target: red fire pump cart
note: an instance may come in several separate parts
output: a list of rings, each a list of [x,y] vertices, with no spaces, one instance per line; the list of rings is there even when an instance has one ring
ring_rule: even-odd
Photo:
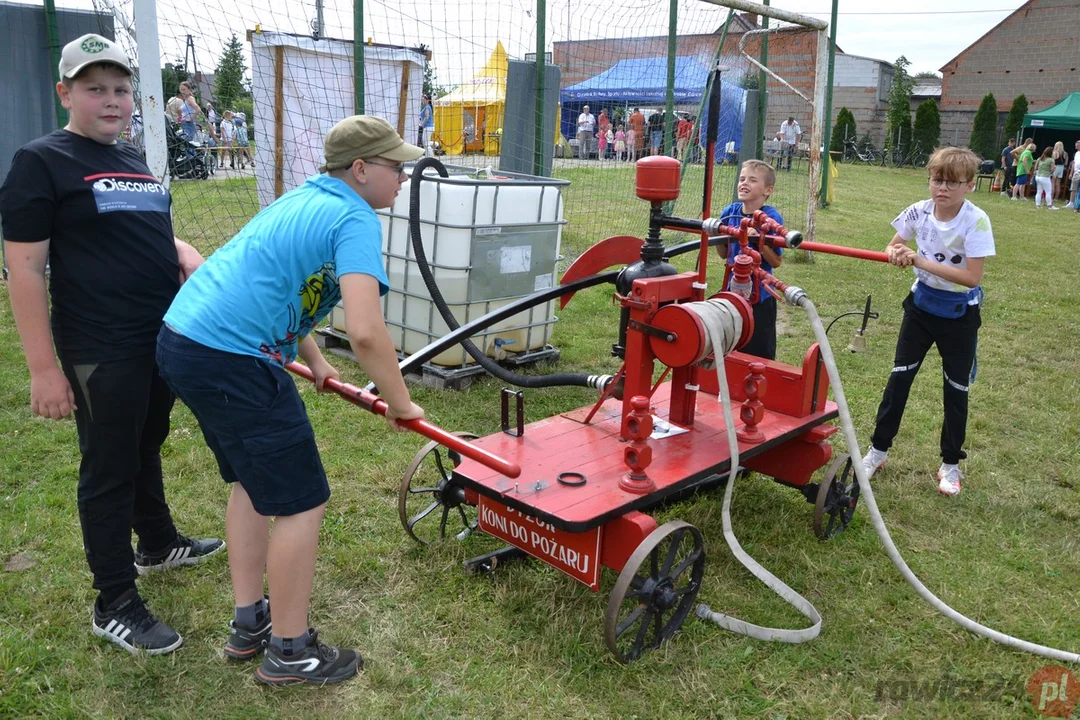
[[[551,565],[594,590],[599,590],[601,566],[620,573],[610,596],[604,626],[607,647],[626,663],[673,636],[693,607],[704,571],[705,553],[701,532],[683,521],[659,525],[646,511],[721,481],[731,467],[717,376],[700,365],[720,358],[737,415],[739,464],[799,490],[815,505],[813,528],[823,540],[847,527],[859,498],[848,455],[832,460],[830,420],[837,416],[837,407],[827,399],[828,381],[817,344],[810,346],[799,368],[734,352],[713,355],[705,320],[694,308],[711,303],[727,311],[740,335],[729,343],[741,346],[753,333],[752,303],[759,293],[786,287],[759,269],[760,257],[747,243],[752,232],[779,246],[796,247],[802,238],[760,213],[731,228],[714,219],[690,220],[663,215],[662,205],[678,197],[680,165],[671,158],[656,156],[637,164],[637,195],[651,203],[650,232],[646,239],[614,237],[588,250],[566,273],[563,286],[639,254],[640,260],[622,271],[615,294],[623,312],[619,347],[626,363],[616,376],[602,381],[602,394],[597,404],[524,425],[521,392],[503,391],[503,431],[483,438],[459,433],[469,444],[522,469],[516,478],[432,442],[416,455],[402,479],[399,495],[400,519],[409,536],[425,545],[459,529],[461,537],[475,527],[509,545],[470,563],[489,570],[499,562],[525,553]],[[705,300],[705,268],[710,239],[738,242],[742,250],[724,274],[754,287],[749,298],[725,291]],[[680,273],[664,260],[661,228],[701,233],[699,271]],[[517,400],[518,423],[515,428],[508,418],[510,401]],[[656,362],[666,366],[659,382],[653,383]],[[810,481],[816,470],[829,465],[820,483]]]

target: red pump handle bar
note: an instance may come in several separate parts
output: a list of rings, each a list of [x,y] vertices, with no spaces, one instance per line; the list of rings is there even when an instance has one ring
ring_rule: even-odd
[[[425,420],[414,419],[397,421],[401,426],[433,440],[458,453],[510,478],[516,478],[521,475],[520,465],[505,460],[456,436]],[[353,404],[377,415],[385,416],[388,408],[386,401],[363,389],[334,379],[328,379],[325,384],[326,388]],[[286,369],[314,383],[315,377],[311,370],[305,365],[295,362],[291,362],[285,365]]]

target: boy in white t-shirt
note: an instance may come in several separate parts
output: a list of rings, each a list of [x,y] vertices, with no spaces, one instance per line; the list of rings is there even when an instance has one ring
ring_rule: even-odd
[[[904,315],[897,342],[894,365],[880,404],[869,450],[863,461],[868,476],[885,464],[887,453],[898,431],[913,380],[931,345],[937,345],[943,368],[944,416],[940,444],[943,462],[937,474],[939,492],[950,497],[959,493],[962,476],[957,463],[967,456],[961,448],[965,440],[968,409],[968,391],[974,365],[980,319],[981,287],[985,258],[996,254],[989,217],[964,197],[974,189],[974,179],[981,160],[967,148],[948,147],[935,151],[927,165],[931,198],[909,206],[891,223],[897,232],[886,248],[891,263],[899,267],[912,266],[917,278],[910,295],[903,301]],[[917,248],[907,247],[911,239],[916,239]]]

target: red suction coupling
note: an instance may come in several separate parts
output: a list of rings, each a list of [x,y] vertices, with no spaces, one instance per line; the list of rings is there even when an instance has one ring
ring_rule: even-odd
[[[680,184],[681,162],[669,156],[657,155],[644,158],[636,162],[636,196],[642,199],[654,203],[673,201],[679,197]]]

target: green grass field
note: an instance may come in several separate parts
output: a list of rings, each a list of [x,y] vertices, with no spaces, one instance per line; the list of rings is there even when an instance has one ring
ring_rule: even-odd
[[[1025,696],[1024,684],[1047,661],[973,637],[922,602],[894,570],[862,508],[848,532],[824,544],[810,530],[812,509],[798,493],[756,475],[734,488],[733,528],[747,551],[816,605],[826,620],[819,639],[795,646],[747,640],[690,617],[674,641],[627,667],[616,663],[603,644],[603,612],[616,575],[606,572],[598,595],[537,561],[505,566],[493,576],[467,576],[461,562],[498,546],[480,533],[425,550],[407,538],[397,519],[397,487],[403,470],[423,442],[417,435],[387,433],[382,420],[301,384],[334,491],[323,527],[311,618],[326,641],[359,647],[368,664],[358,679],[332,688],[269,689],[254,683],[251,665],[228,665],[220,655],[233,605],[225,558],[138,581],[151,609],[185,636],[185,645],[170,657],[134,658],[89,633],[92,593],[74,504],[78,457],[74,422],[43,421],[30,415],[28,375],[6,298],[0,308],[0,552],[0,717],[291,717],[664,718],[1041,717]],[[901,552],[928,587],[957,610],[999,630],[1052,646],[1080,652],[1080,434],[1080,335],[1071,330],[1080,301],[1080,273],[1068,253],[1080,225],[1075,213],[1041,211],[984,191],[973,198],[993,219],[998,255],[987,263],[978,381],[973,385],[963,494],[950,500],[936,493],[941,397],[940,364],[932,353],[918,378],[889,465],[874,478],[876,496]],[[865,444],[888,371],[911,271],[818,254],[813,262],[786,262],[777,275],[808,290],[825,319],[862,306],[868,293],[881,317],[869,325],[867,353],[844,353],[857,320],[840,320],[831,335],[861,441]],[[892,233],[889,223],[902,208],[926,195],[924,172],[843,166],[833,207],[819,214],[819,241],[880,250]],[[657,520],[683,519],[702,529],[709,552],[700,600],[751,622],[802,628],[804,619],[747,574],[731,557],[722,539],[719,492],[665,508]],[[163,460],[177,524],[189,535],[222,536],[227,491],[190,412],[178,405]],[[551,339],[563,356],[551,370],[612,372],[618,368],[608,352],[618,321],[607,286],[580,293],[562,314]],[[462,394],[414,389],[430,420],[452,430],[497,433],[500,383],[485,379]],[[564,389],[526,391],[528,422],[592,402],[591,392]],[[801,311],[780,308],[780,360],[798,362],[812,338]],[[628,195],[611,203],[612,218],[645,218],[646,206]],[[598,238],[575,233],[571,215],[562,252],[572,258]],[[332,357],[348,382],[365,382],[357,366]],[[199,207],[182,183],[174,189],[179,209]],[[565,174],[579,186],[597,180],[583,169]],[[709,278],[718,285],[721,267],[714,256]]]

